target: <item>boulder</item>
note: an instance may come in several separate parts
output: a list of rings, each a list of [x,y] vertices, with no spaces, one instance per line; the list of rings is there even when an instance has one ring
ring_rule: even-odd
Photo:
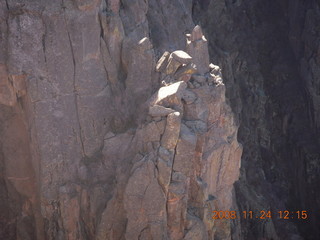
[[[186,64],[191,63],[192,59],[192,58],[189,54],[184,51],[180,50],[177,50],[173,52],[172,51],[171,55],[173,58],[183,64]]]
[[[170,54],[167,50],[166,52],[164,52],[160,59],[158,61],[156,67],[156,71],[159,72],[164,72],[164,70],[165,70],[168,63],[168,60],[170,56]]]
[[[165,73],[169,75],[170,74],[174,74],[177,70],[182,64],[182,63],[177,60],[171,56],[170,55],[168,62],[168,64],[165,70]]]
[[[174,78],[178,81],[182,81],[186,82],[189,81],[192,75],[193,74],[198,71],[195,65],[191,63],[188,64],[179,68],[174,75]]]
[[[160,105],[165,107],[169,107],[177,110],[181,109],[181,98],[187,86],[186,82],[180,81],[167,86],[161,87],[158,92],[154,95],[153,96],[150,101],[150,106]]]

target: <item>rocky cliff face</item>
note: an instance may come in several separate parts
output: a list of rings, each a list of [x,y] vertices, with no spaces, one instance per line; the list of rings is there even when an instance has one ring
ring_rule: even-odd
[[[7,239],[253,239],[317,239],[318,233],[320,197],[316,189],[319,178],[319,129],[318,32],[319,4],[315,1],[247,1],[212,0],[202,1],[136,0],[96,0],[28,1],[5,0],[0,3],[0,210],[0,239]],[[271,218],[264,221],[254,219],[212,220],[213,210],[259,211],[308,210],[308,221]]]

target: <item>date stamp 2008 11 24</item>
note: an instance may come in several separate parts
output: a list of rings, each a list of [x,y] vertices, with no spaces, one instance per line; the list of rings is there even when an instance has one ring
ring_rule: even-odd
[[[238,218],[247,219],[258,219],[265,220],[273,218],[284,219],[284,220],[293,219],[299,219],[304,220],[308,219],[308,215],[307,211],[303,210],[304,211],[290,211],[286,210],[274,212],[270,211],[261,210],[256,212],[252,211],[244,211],[240,212],[236,211],[212,211],[213,214],[212,219],[240,219]]]

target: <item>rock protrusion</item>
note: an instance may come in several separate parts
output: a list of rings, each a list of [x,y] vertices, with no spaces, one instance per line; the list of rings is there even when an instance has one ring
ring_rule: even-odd
[[[153,105],[155,106],[150,106],[149,110],[149,114],[153,117],[160,117],[167,116],[169,114],[174,112],[174,110],[173,109],[164,107],[159,105]]]
[[[170,54],[167,50],[166,53],[165,51],[159,60],[156,66],[156,71],[159,72],[164,72],[165,68],[167,67],[168,61]]]
[[[170,108],[174,109],[179,112],[182,111],[182,104],[181,99],[184,92],[187,87],[186,83],[182,81],[180,81],[167,86],[164,86],[159,89],[157,93],[154,94],[151,98],[149,102],[150,109],[152,109],[151,112],[160,111],[169,111],[162,108],[156,107],[157,105],[162,106],[166,108]]]
[[[181,67],[175,72],[174,77],[177,81],[181,81],[188,82],[193,74],[197,72],[197,68],[195,64],[191,63],[188,64]]]
[[[191,41],[193,42],[199,40],[201,40],[204,36],[202,30],[202,28],[198,25],[196,25],[191,33],[190,38]]]
[[[170,114],[169,114],[167,118],[167,122],[164,134],[163,135],[161,141],[161,146],[169,150],[173,150],[175,148],[179,137],[181,120],[181,116],[179,112],[175,112]]]
[[[177,50],[171,53],[171,57],[183,64],[188,64],[192,62],[192,57],[187,53],[181,50]]]
[[[182,63],[177,60],[171,56],[170,56],[168,60],[168,64],[165,70],[165,73],[168,75],[174,74],[177,70],[182,64]]]
[[[196,63],[197,69],[199,74],[204,74],[208,72],[209,72],[209,62],[210,64],[209,58],[208,45],[207,41],[202,32],[201,26],[197,25],[193,30],[189,39],[187,39],[187,45],[186,50],[190,55],[193,59],[192,60],[195,65]]]

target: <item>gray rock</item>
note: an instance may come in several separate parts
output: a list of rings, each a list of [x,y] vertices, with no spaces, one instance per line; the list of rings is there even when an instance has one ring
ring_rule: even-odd
[[[203,33],[201,27],[198,25],[196,25],[192,31],[190,37],[190,39],[192,42],[202,39],[203,35]]]
[[[195,65],[191,63],[188,64],[179,68],[174,75],[174,77],[177,81],[181,81],[188,82],[193,74],[198,71]]]
[[[174,160],[173,170],[177,172],[180,172],[186,176],[190,176],[190,171],[191,173],[193,168],[194,169],[193,165],[194,161],[195,151],[197,139],[196,135],[185,125],[181,123],[181,127],[179,139],[177,144],[175,157]]]
[[[170,54],[168,51],[164,52],[163,54],[157,63],[156,67],[156,71],[159,72],[164,72],[164,71],[166,68],[168,64],[168,61]]]
[[[162,106],[158,105],[154,105],[154,106],[149,107],[149,114],[154,117],[159,117],[166,116],[171,113],[175,111],[176,110],[174,110],[170,108],[166,108]]]
[[[192,79],[199,83],[203,83],[206,82],[206,78],[207,80],[206,76],[197,74],[194,74],[192,77]]]
[[[165,131],[161,139],[161,146],[169,150],[173,150],[176,146],[179,136],[180,131],[181,117],[179,112],[175,112],[168,115],[167,120]]]
[[[182,64],[182,63],[171,56],[170,55],[168,62],[167,67],[166,65],[165,73],[169,75],[170,74],[174,74],[177,70]]]
[[[193,121],[186,121],[185,124],[191,129],[195,132],[198,132],[203,134],[204,133],[207,131],[207,124],[204,122],[200,120],[197,120]]]
[[[186,103],[187,104],[192,104],[197,98],[196,94],[194,92],[187,89],[186,89],[183,94],[182,97],[182,98]]]
[[[192,60],[195,65],[196,63],[197,69],[199,74],[204,74],[208,72],[209,72],[209,65],[210,61],[209,60],[208,45],[207,41],[203,35],[200,26],[196,26],[193,31],[191,35],[190,42],[188,39],[187,44],[186,51],[191,55],[193,60]]]
[[[228,200],[231,190],[221,183],[227,183],[231,187],[236,175],[232,174],[232,178],[223,178],[236,171],[239,164],[233,155],[236,144],[236,138],[222,149],[231,156],[223,159],[220,149],[212,150],[216,143],[237,129],[232,123],[232,114],[226,111],[224,89],[210,89],[205,86],[186,93],[186,88],[193,85],[186,82],[194,72],[195,65],[203,62],[180,50],[170,54],[164,51],[185,48],[184,30],[192,28],[192,1],[98,0],[52,1],[0,0],[0,133],[0,197],[0,227],[5,226],[4,231],[0,231],[0,239],[97,239],[181,239],[192,231],[194,224],[188,225],[186,218],[187,210],[193,208],[193,199],[203,203],[202,195],[214,194],[225,209],[230,206],[228,201],[221,201],[222,196]],[[189,129],[180,123],[190,119],[194,116],[210,124],[210,128],[202,136],[197,128]],[[197,27],[188,38],[193,37],[195,56],[205,56],[200,45],[204,38]],[[208,186],[204,190],[193,183],[195,175],[200,175]],[[221,166],[227,166],[227,174],[214,172]],[[196,114],[187,114],[188,107],[197,109]],[[165,52],[156,64],[155,55]],[[229,127],[216,127],[221,122]],[[202,215],[201,210],[195,210],[198,216]],[[159,89],[162,79],[165,86]],[[213,183],[220,179],[218,187]],[[204,225],[208,223],[207,219],[202,219]],[[233,64],[232,59],[225,60]],[[215,157],[206,158],[210,154]],[[220,192],[216,193],[216,186]]]
[[[180,81],[160,88],[157,93],[154,94],[151,99],[149,104],[152,106],[158,105],[175,109],[176,110],[181,110],[182,107],[181,98],[187,86],[188,85],[184,82]]]
[[[169,186],[168,194],[167,209],[168,227],[169,233],[169,237],[172,239],[182,239],[184,234],[184,226],[186,221],[187,207],[187,180],[185,177],[185,181],[176,182],[171,182]]]
[[[206,234],[206,228],[202,221],[197,217],[190,214],[187,214],[187,220],[188,230],[184,238],[184,240],[203,240],[207,240],[208,238]],[[212,222],[212,219],[211,220]]]
[[[181,50],[177,50],[173,52],[172,52],[170,56],[176,60],[183,64],[188,64],[192,62],[192,57],[187,53]]]

